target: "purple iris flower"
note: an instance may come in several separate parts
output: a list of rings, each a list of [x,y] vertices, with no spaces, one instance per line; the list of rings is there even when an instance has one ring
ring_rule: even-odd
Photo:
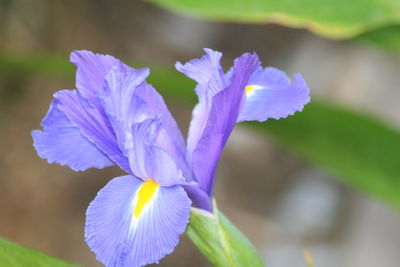
[[[223,148],[236,123],[248,120],[264,121],[270,118],[279,119],[302,109],[309,100],[309,90],[301,76],[297,74],[293,83],[281,71],[271,68],[262,69],[257,54],[244,54],[235,60],[232,69],[225,74],[220,65],[221,53],[205,49],[206,55],[185,64],[177,63],[176,68],[198,83],[196,90],[199,100],[193,112],[193,119],[190,125],[187,147],[179,129],[161,97],[153,87],[144,80],[149,74],[149,69],[133,69],[111,56],[97,54],[87,51],[76,51],[71,54],[71,62],[77,66],[76,85],[77,90],[63,90],[56,92],[47,114],[42,122],[43,130],[34,130],[32,134],[35,147],[40,157],[47,159],[49,163],[57,163],[68,166],[76,171],[117,165],[129,174],[112,179],[97,195],[87,208],[85,232],[86,241],[98,260],[107,266],[140,266],[157,262],[167,254],[171,253],[179,241],[179,237],[186,229],[192,204],[210,212],[216,166]]]

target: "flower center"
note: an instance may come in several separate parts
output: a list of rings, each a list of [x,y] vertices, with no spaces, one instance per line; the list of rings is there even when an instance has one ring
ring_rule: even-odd
[[[143,209],[150,201],[153,197],[156,192],[156,191],[159,186],[157,183],[150,179],[149,179],[141,185],[137,192],[137,200],[136,205],[134,209],[133,215],[137,218],[139,217]]]

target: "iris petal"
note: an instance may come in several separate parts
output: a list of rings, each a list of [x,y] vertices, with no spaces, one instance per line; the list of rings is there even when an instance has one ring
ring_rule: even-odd
[[[92,102],[98,102],[97,97],[100,90],[106,85],[105,78],[107,74],[108,74],[112,67],[116,67],[122,72],[130,70],[130,68],[117,59],[109,55],[96,54],[90,51],[84,50],[72,52],[70,56],[70,60],[73,64],[77,66],[76,81],[76,87],[81,95],[85,98]]]
[[[192,112],[192,119],[190,123],[189,130],[187,145],[187,153],[188,161],[192,163],[192,159],[193,153],[198,143],[198,142],[202,135],[207,121],[209,116],[209,110],[205,104],[205,103],[201,102],[197,104],[196,105]]]
[[[253,75],[250,80],[248,86],[253,87],[247,94],[247,99],[238,119],[238,122],[252,120],[264,121],[270,118],[277,119],[283,118],[293,114],[297,111],[301,111],[304,105],[310,101],[309,90],[304,80],[300,74],[295,74],[295,79],[292,83],[283,71],[272,68],[267,68],[264,70],[260,67]]]
[[[132,141],[133,146],[129,151],[129,159],[132,173],[145,180],[149,178],[152,179],[161,185],[166,186],[183,183],[184,181],[181,170],[179,170],[172,156],[165,150],[157,146],[156,139],[160,132],[161,123],[159,117],[154,119],[148,119],[142,122],[133,124],[132,129],[132,134],[134,137]]]
[[[139,84],[143,83],[149,72],[147,68],[138,70],[133,70],[124,73],[120,72],[115,68],[112,68],[106,78],[107,82],[107,86],[102,89],[99,96],[106,114],[110,121],[117,138],[117,142],[121,150],[126,157],[128,157],[128,147],[132,146],[132,141],[133,137],[131,131],[132,124],[135,122],[141,121],[149,116],[149,112],[147,103],[135,95],[136,90]]]
[[[208,118],[212,102],[212,97],[216,95],[219,92],[226,88],[226,82],[225,75],[221,66],[220,61],[222,57],[222,53],[208,49],[203,50],[207,53],[199,59],[194,59],[184,64],[177,62],[175,66],[177,70],[181,72],[198,83],[196,87],[196,92],[199,98],[199,102],[193,111],[189,131],[187,143],[188,158],[191,162],[193,152],[201,136]]]
[[[169,187],[159,187],[153,192],[148,193],[150,197],[144,205],[138,217],[133,215],[138,201],[139,190],[145,182],[133,176],[124,176],[112,179],[98,194],[88,207],[85,234],[88,245],[96,255],[97,259],[107,266],[127,266],[132,267],[155,263],[167,254],[171,253],[179,241],[179,236],[184,232],[189,219],[191,201],[181,186],[177,185]]]
[[[177,70],[183,73],[190,78],[196,81],[198,85],[196,88],[196,93],[198,94],[200,102],[204,100],[210,101],[212,97],[225,88],[225,75],[221,66],[220,61],[222,57],[222,53],[208,49],[203,50],[207,53],[199,59],[194,59],[184,64],[177,62],[175,66]]]
[[[161,117],[162,136],[158,140],[158,145],[169,153],[174,157],[179,168],[185,173],[186,177],[190,178],[191,174],[187,165],[185,145],[183,137],[174,119],[170,113],[161,95],[150,85],[145,80],[149,73],[148,68],[138,69],[132,69],[121,73],[120,68],[112,67],[106,78],[106,86],[100,91],[99,98],[107,116],[111,121],[112,126],[117,138],[118,144],[124,155],[128,156],[125,146],[129,146],[129,142],[134,137],[130,134],[132,123],[141,121],[157,116]]]
[[[100,97],[107,113],[112,115],[122,122],[125,122],[131,125],[132,117],[139,117],[143,114],[136,114],[138,113],[133,104],[132,106],[132,98],[136,92],[137,87],[144,82],[149,73],[149,69],[145,68],[136,70],[132,70],[128,72],[119,72],[117,68],[112,68],[106,77],[107,82],[107,86],[102,89],[100,93]]]
[[[80,128],[80,131],[103,152],[113,161],[117,164],[124,170],[130,173],[129,163],[127,159],[119,148],[116,137],[109,120],[103,112],[96,107],[92,106],[85,102],[85,100],[79,96],[76,90],[63,90],[58,92],[54,95],[58,102],[58,109],[64,112],[68,119]]]
[[[85,50],[71,52],[70,60],[78,67],[76,78],[76,86],[79,92],[79,95],[86,99],[91,105],[96,107],[99,113],[105,115],[99,95],[104,87],[110,87],[106,80],[107,76],[113,68],[115,73],[122,73],[131,72],[127,76],[131,76],[136,70],[126,65],[119,60],[109,55],[96,54]],[[185,173],[185,177],[191,178],[191,173],[187,167],[185,142],[181,133],[174,119],[170,113],[162,97],[151,85],[146,82],[142,82],[135,91],[135,95],[141,99],[136,102],[144,102],[147,106],[147,112],[153,116],[158,113],[162,118],[162,126],[166,133],[164,140],[160,145],[172,155],[173,155],[180,169]],[[115,86],[121,85],[126,78],[119,74],[120,81],[115,79],[111,81],[116,76],[109,78],[108,83],[112,82],[116,82]],[[121,135],[120,129],[115,129],[116,135]],[[125,164],[123,169],[127,171]],[[122,148],[121,144],[118,145]]]
[[[32,131],[32,136],[34,141],[34,145],[40,157],[48,159],[48,163],[58,163],[62,165],[66,165],[76,171],[81,170],[85,170],[92,167],[97,168],[102,168],[114,165],[112,161],[81,133],[79,128],[70,121],[57,107],[55,100],[51,104],[47,114],[42,122],[43,130],[36,130]]]
[[[178,167],[184,174],[185,178],[190,179],[192,175],[188,167],[186,159],[186,148],[184,139],[182,134],[175,120],[169,111],[161,95],[149,84],[145,82],[140,85],[139,86],[136,92],[137,96],[145,101],[147,105],[149,112],[154,116],[161,116],[161,133],[160,137],[157,141],[159,146],[170,154],[174,158],[176,163]]]
[[[224,146],[235,125],[243,104],[245,90],[244,89],[254,71],[259,67],[260,63],[257,55],[253,54],[244,54],[235,60],[233,72],[229,86],[225,89],[213,97],[211,111],[202,135],[193,153],[193,170],[196,178],[201,187],[207,194],[212,195],[213,187],[213,181],[217,164]]]

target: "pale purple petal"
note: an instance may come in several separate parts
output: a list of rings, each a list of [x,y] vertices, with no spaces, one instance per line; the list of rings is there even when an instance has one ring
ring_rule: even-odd
[[[133,123],[142,121],[151,115],[146,102],[135,95],[136,90],[139,84],[143,83],[149,72],[147,68],[139,70],[133,70],[126,72],[119,72],[114,66],[106,78],[107,82],[107,86],[102,89],[99,95],[99,98],[116,135],[118,146],[125,156],[128,157],[128,151],[127,147],[132,147],[132,137],[131,128]]]
[[[139,217],[133,216],[137,201],[137,191],[144,182],[132,176],[124,176],[112,179],[97,195],[88,208],[86,215],[86,222],[85,233],[86,241],[91,249],[95,253],[98,260],[107,266],[123,266],[136,267],[158,262],[162,258],[173,251],[179,240],[179,236],[184,232],[189,219],[191,202],[187,195],[181,186],[177,185],[169,187],[158,187],[149,202],[143,209]]]
[[[151,179],[163,186],[170,186],[176,184],[185,183],[181,170],[179,170],[174,160],[168,152],[157,146],[157,137],[160,131],[161,123],[159,118],[154,119],[148,119],[140,123],[133,124],[132,131],[133,140],[132,141],[133,146],[129,151],[129,160],[131,169],[133,174],[143,179],[144,180]]]
[[[149,73],[147,68],[139,70],[132,70],[125,72],[120,72],[117,68],[113,67],[106,78],[107,84],[100,94],[100,98],[107,114],[110,119],[118,139],[119,146],[126,156],[124,145],[126,146],[125,141],[133,138],[125,135],[131,135],[131,129],[132,123],[142,121],[149,118],[153,118],[157,116],[161,117],[161,125],[162,129],[158,139],[158,145],[172,155],[175,159],[180,169],[190,178],[191,174],[189,171],[185,153],[185,145],[183,137],[175,121],[166,106],[163,99],[153,87],[144,81]]]
[[[193,153],[203,133],[203,131],[209,116],[209,110],[207,106],[204,102],[199,102],[194,108],[192,112],[192,119],[190,123],[188,136],[187,149],[187,157],[189,162],[192,162],[192,159]]]
[[[101,151],[81,133],[79,128],[70,121],[68,119],[56,106],[55,100],[51,104],[47,114],[42,122],[43,130],[36,130],[32,131],[32,136],[34,141],[34,145],[40,157],[47,159],[49,163],[58,163],[62,165],[66,165],[76,171],[83,170],[94,167],[95,168],[102,168],[114,165],[114,163]]]
[[[148,83],[143,83],[136,89],[136,95],[145,101],[152,117],[160,116],[161,120],[161,128],[158,140],[158,146],[168,152],[172,156],[173,156],[178,167],[183,173],[186,179],[190,179],[192,175],[188,167],[188,164],[186,160],[186,148],[183,136],[175,120],[169,111],[161,95]]]
[[[119,120],[128,122],[131,124],[135,119],[138,120],[136,117],[142,115],[136,114],[135,106],[132,105],[132,98],[136,92],[137,87],[144,82],[146,78],[149,74],[149,69],[145,68],[136,70],[132,70],[128,72],[121,72],[116,68],[112,68],[106,77],[107,85],[101,90],[100,97],[104,105],[105,110],[107,113],[112,115]],[[134,118],[131,117],[133,114]]]
[[[270,118],[277,119],[283,118],[293,114],[297,111],[301,111],[305,105],[310,101],[309,90],[304,80],[300,74],[294,74],[295,79],[292,83],[283,71],[272,68],[267,68],[264,70],[261,68],[254,73],[247,86],[252,86],[253,89],[247,93],[247,98],[243,108],[238,119],[238,122],[242,121],[257,120],[262,122]]]
[[[259,67],[260,63],[257,55],[248,53],[243,55],[235,60],[233,74],[230,81],[230,85],[225,89],[213,97],[212,102],[212,106],[209,117],[201,138],[199,141],[193,154],[193,170],[198,183],[205,192],[212,196],[213,188],[213,179],[215,174],[216,166],[223,148],[236,122],[243,104],[244,96],[245,92],[244,88],[253,72]]]
[[[210,196],[205,192],[202,190],[198,184],[184,184],[182,186],[186,192],[193,203],[193,207],[194,206],[201,209],[209,211],[212,211],[212,196]]]
[[[81,133],[93,143],[113,161],[125,171],[130,172],[129,163],[128,159],[123,154],[118,145],[116,137],[110,122],[104,114],[95,107],[91,106],[82,99],[78,94],[76,90],[63,90],[58,92],[54,95],[58,102],[58,108],[66,115],[68,119],[80,128]]]
[[[192,119],[190,124],[187,142],[187,157],[190,163],[192,160],[192,154],[202,134],[211,109],[212,99],[216,94],[226,88],[227,84],[224,72],[220,64],[222,53],[208,49],[203,50],[207,53],[199,59],[194,59],[185,64],[178,62],[176,64],[176,69],[197,82],[196,91],[199,101],[192,113]]]
[[[176,69],[197,82],[198,86],[196,87],[196,91],[199,97],[199,100],[202,101],[205,97],[206,101],[210,101],[212,97],[223,89],[224,89],[226,84],[224,72],[220,64],[222,53],[208,49],[204,49],[206,54],[199,59],[194,59],[185,64],[178,62],[175,64]]]
[[[76,87],[81,95],[85,98],[92,102],[98,102],[97,97],[101,89],[106,85],[105,80],[106,75],[110,72],[111,68],[115,66],[119,71],[124,72],[132,69],[117,59],[109,55],[97,54],[90,51],[84,50],[72,52],[70,56],[70,60],[73,64],[77,66],[76,81]]]

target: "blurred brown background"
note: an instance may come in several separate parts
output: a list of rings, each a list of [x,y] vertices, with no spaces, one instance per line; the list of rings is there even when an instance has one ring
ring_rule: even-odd
[[[202,55],[202,48],[207,47],[222,51],[224,55],[223,64],[228,68],[233,58],[246,51],[257,51],[265,64],[285,70],[290,75],[295,72],[301,72],[312,90],[314,96],[372,113],[393,125],[400,126],[400,114],[399,110],[400,58],[354,43],[325,40],[301,30],[293,30],[273,25],[249,25],[210,23],[177,16],[143,1],[68,0],[1,0],[0,5],[0,52],[10,55],[46,52],[65,56],[65,62],[73,49],[85,49],[108,54],[135,62],[173,64],[178,60],[183,62]],[[220,207],[254,243],[270,267],[283,267],[306,266],[302,251],[309,247],[318,267],[400,267],[400,218],[385,206],[342,185],[323,171],[311,166],[263,137],[239,126],[235,129],[219,165],[216,189],[216,197]],[[9,239],[86,266],[101,266],[85,244],[83,233],[86,207],[106,181],[122,173],[115,168],[77,172],[55,164],[50,165],[38,157],[33,149],[30,131],[39,127],[54,92],[61,89],[75,87],[73,82],[55,77],[27,75],[23,77],[0,73],[0,235]],[[208,266],[207,262],[184,235],[182,241],[174,253],[161,261],[161,266]],[[169,98],[168,104],[185,134],[191,115],[191,108]]]

